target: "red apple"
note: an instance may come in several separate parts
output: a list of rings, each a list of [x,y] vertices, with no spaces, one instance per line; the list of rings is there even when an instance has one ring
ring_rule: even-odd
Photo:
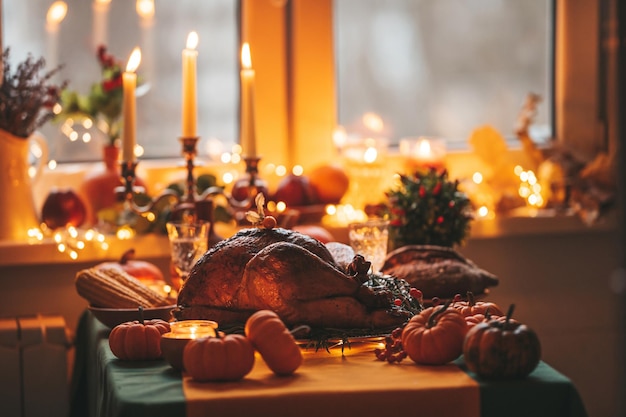
[[[289,207],[310,205],[317,202],[315,191],[310,185],[308,177],[290,174],[279,183],[276,191],[274,194],[272,199],[277,202],[282,201]]]
[[[83,224],[86,218],[86,209],[84,203],[73,189],[67,189],[61,190],[55,189],[50,192],[45,201],[42,210],[42,220],[50,229],[54,229],[68,225],[78,227]]]
[[[233,198],[237,201],[242,202],[252,198],[251,191],[253,192],[254,196],[259,193],[264,194],[267,198],[268,192],[266,182],[262,180],[257,178],[255,181],[255,187],[251,189],[250,184],[249,178],[245,177],[236,181],[232,189],[231,194]]]

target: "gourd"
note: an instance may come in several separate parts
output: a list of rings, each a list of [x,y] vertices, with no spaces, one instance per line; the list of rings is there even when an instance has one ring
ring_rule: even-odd
[[[260,310],[251,315],[245,325],[245,333],[255,349],[258,351],[269,368],[278,375],[289,375],[296,371],[303,361],[301,349],[297,344],[293,336],[276,313],[270,310]]]
[[[487,379],[519,379],[527,376],[535,369],[541,359],[541,348],[539,340],[535,332],[524,324],[510,320],[515,306],[511,305],[504,319],[494,319],[475,325],[468,333],[465,339],[463,347],[464,358],[468,368],[481,377]]]
[[[430,307],[411,318],[403,330],[401,338],[403,349],[413,361],[419,364],[434,365],[440,365],[445,364],[459,357],[462,352],[464,338],[467,332],[467,325],[463,316],[457,309],[449,308],[450,302],[442,306]]]
[[[112,352],[116,357],[122,360],[153,360],[161,357],[161,349],[160,347],[161,335],[170,331],[170,326],[168,322],[158,319],[150,319],[123,323],[113,328],[109,336],[109,345]]]
[[[130,249],[124,253],[119,261],[104,262],[95,266],[96,269],[120,269],[143,282],[150,283],[157,281],[164,281],[164,276],[160,269],[155,265],[149,262],[134,259],[135,253],[135,249]]]
[[[460,296],[455,297],[455,301],[453,307],[459,310],[464,317],[472,316],[478,314],[484,314],[487,312],[494,316],[504,316],[503,311],[495,303],[491,302],[476,301],[473,293],[468,291],[467,293],[468,301],[456,301],[457,297],[460,298]]]
[[[223,337],[218,336],[190,340],[185,347],[183,353],[183,362],[184,368],[195,381],[236,381],[241,379],[251,371],[254,364],[254,349],[251,343],[245,336],[238,334],[228,334]]]

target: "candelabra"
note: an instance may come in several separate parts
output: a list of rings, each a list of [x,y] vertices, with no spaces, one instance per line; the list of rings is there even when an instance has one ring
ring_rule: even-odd
[[[187,173],[186,178],[185,191],[182,197],[172,190],[166,190],[146,204],[141,206],[136,203],[134,198],[137,193],[142,192],[142,187],[135,186],[137,161],[126,161],[121,163],[121,171],[123,186],[116,188],[116,193],[125,205],[125,209],[130,213],[145,215],[155,209],[162,201],[167,200],[174,206],[172,212],[172,219],[179,219],[204,220],[210,222],[209,241],[209,247],[221,239],[215,234],[213,224],[213,197],[222,196],[227,202],[229,209],[238,223],[242,223],[245,218],[245,212],[254,207],[254,199],[259,192],[267,193],[267,188],[264,181],[259,178],[258,173],[259,157],[245,156],[244,160],[246,165],[244,177],[236,181],[230,194],[221,187],[214,186],[207,189],[201,194],[196,193],[196,181],[194,173],[195,166],[194,161],[197,154],[197,143],[200,137],[181,137],[180,141],[182,146],[182,153],[185,159]]]

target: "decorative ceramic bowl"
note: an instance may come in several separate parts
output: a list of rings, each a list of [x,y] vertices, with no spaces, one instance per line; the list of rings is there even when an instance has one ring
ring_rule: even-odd
[[[122,323],[141,319],[140,309],[102,308],[90,306],[88,308],[99,321],[110,328],[113,328]],[[152,319],[161,319],[167,321],[172,320],[171,312],[177,305],[167,305],[169,306],[164,306],[145,308],[143,310],[143,319],[147,320]]]

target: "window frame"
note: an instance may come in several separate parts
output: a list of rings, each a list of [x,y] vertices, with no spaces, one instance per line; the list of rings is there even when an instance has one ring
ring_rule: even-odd
[[[607,37],[601,37],[601,25],[610,25],[613,13],[600,13],[612,0],[591,0],[583,2],[573,2],[565,0],[554,0],[552,4],[554,24],[552,87],[553,91],[552,113],[554,142],[573,151],[583,159],[591,159],[599,152],[615,153],[617,142],[615,134],[615,113],[614,99],[611,86],[615,83],[612,50],[600,50]],[[334,80],[328,85],[322,84],[317,86],[315,99],[304,94],[311,89],[309,68],[329,69],[334,73],[332,34],[332,0],[288,0],[286,15],[289,39],[285,39],[288,56],[287,86],[289,123],[298,127],[289,129],[290,149],[298,163],[305,166],[313,164],[307,143],[320,143],[320,137],[331,138],[334,127],[327,124],[319,126],[319,120],[305,115],[326,112],[324,119],[336,121],[336,96]],[[317,29],[316,47],[312,49],[306,35],[293,30],[307,31],[313,28]],[[336,156],[333,149],[324,149],[322,153],[326,159]],[[307,28],[300,28],[305,15],[307,20]],[[305,55],[297,51],[309,51]]]

